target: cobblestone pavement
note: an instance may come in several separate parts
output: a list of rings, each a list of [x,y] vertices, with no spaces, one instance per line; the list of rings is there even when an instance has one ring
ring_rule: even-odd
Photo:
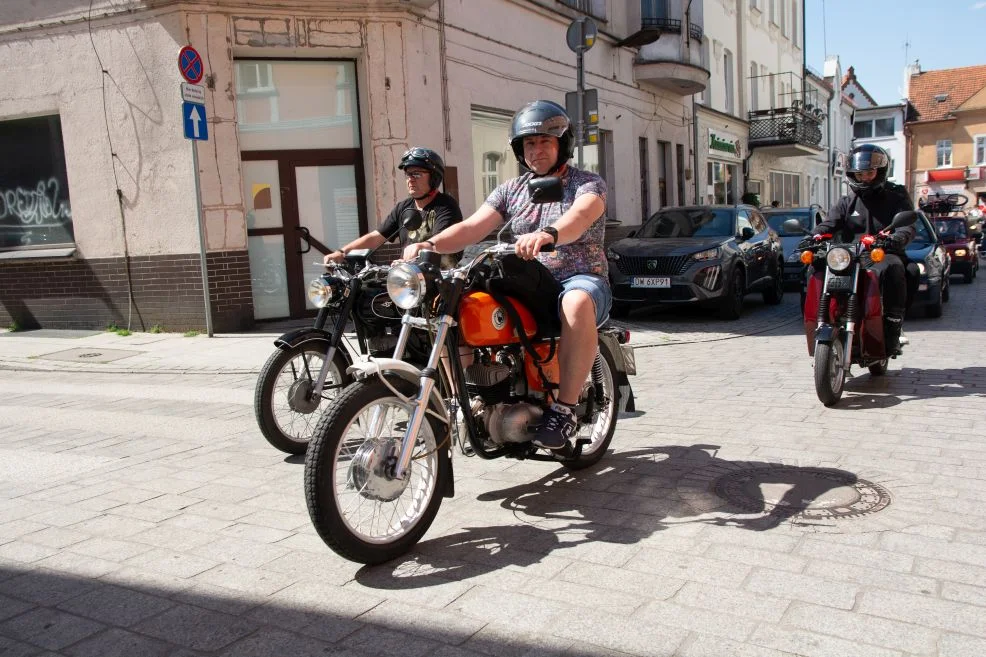
[[[455,458],[456,498],[446,500],[431,531],[407,557],[377,568],[358,567],[337,557],[317,539],[304,508],[301,461],[270,449],[255,427],[251,408],[255,371],[271,348],[267,337],[189,338],[166,336],[154,343],[108,335],[74,338],[0,337],[0,506],[0,654],[88,656],[396,655],[453,657],[588,656],[980,656],[986,654],[986,355],[986,285],[954,285],[943,319],[907,321],[911,345],[883,379],[857,373],[840,405],[824,409],[814,396],[811,365],[798,321],[789,322],[796,294],[774,309],[751,302],[744,318],[728,325],[713,318],[633,317],[634,343],[668,346],[639,349],[638,411],[621,419],[611,453],[595,468],[572,474],[552,464]],[[75,347],[97,353],[96,347],[141,352],[109,363],[60,365],[39,357]]]

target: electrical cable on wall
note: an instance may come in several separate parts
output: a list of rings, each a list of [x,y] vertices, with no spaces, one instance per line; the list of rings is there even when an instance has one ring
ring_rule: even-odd
[[[102,106],[104,117],[104,125],[110,150],[112,169],[120,219],[123,242],[125,267],[128,290],[128,309],[127,330],[131,330],[134,304],[134,299],[130,257],[128,244],[123,195],[116,170],[116,160],[118,160],[110,133],[106,99],[106,79],[109,74],[104,65],[95,44],[91,25],[93,4],[94,0],[90,0],[86,22],[91,45],[101,71]]]

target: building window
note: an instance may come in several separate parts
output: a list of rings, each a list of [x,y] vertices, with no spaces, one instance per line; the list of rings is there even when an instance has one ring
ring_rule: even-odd
[[[952,144],[951,140],[938,140],[936,145],[937,157],[937,167],[948,167],[952,166]]]
[[[894,118],[888,118],[876,119],[874,122],[874,137],[892,137],[894,134]]]
[[[711,73],[710,58],[710,41],[708,37],[703,37],[703,40],[700,53],[701,61],[701,67]],[[705,90],[699,94],[698,102],[711,106],[712,100],[711,86],[707,86]]]
[[[977,135],[974,139],[974,165],[982,165],[986,164],[986,135]]]
[[[712,204],[735,204],[736,169],[736,165],[718,161],[710,160],[707,164],[707,177],[708,185],[707,190],[708,202]]]
[[[789,23],[787,13],[787,9],[788,5],[786,0],[779,0],[780,5],[779,10],[780,17],[779,15],[781,29],[783,36],[788,37],[790,33],[789,30]]]
[[[760,1],[762,0],[750,0],[749,5],[750,9],[759,11],[760,7]]]
[[[499,164],[503,157],[501,153],[497,152],[488,152],[483,155],[482,164],[483,194],[483,198],[487,198],[500,183],[499,170]]]
[[[63,142],[59,115],[52,115],[0,122],[0,250],[75,245]]]
[[[519,168],[513,152],[507,142],[512,114],[505,112],[501,113],[494,110],[473,108],[471,112],[472,142],[474,169],[479,175],[474,176],[475,181],[474,190],[476,206],[482,204],[495,187],[508,179],[518,175]]]
[[[724,72],[725,100],[725,112],[733,115],[735,111],[734,102],[734,74],[733,55],[728,49],[724,49],[724,58],[723,56]]]
[[[557,0],[562,4],[585,14],[588,14],[600,18],[605,19],[606,14],[605,10],[606,0]]]
[[[782,207],[799,207],[801,204],[800,189],[800,174],[794,174],[778,172],[770,172],[770,201],[778,201]]]
[[[799,9],[799,0],[792,0],[792,39],[795,47],[801,47],[801,26],[798,15]]]
[[[770,22],[776,26],[778,24],[777,13],[777,8],[776,6],[777,0],[767,0],[769,5],[769,11],[768,13]]]

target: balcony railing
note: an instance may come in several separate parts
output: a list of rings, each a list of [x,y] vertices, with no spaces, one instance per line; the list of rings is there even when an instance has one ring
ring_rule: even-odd
[[[797,145],[813,148],[819,148],[822,140],[821,119],[817,113],[806,111],[799,106],[749,111],[749,146]]]
[[[682,33],[683,20],[660,17],[650,17],[646,16],[641,18],[641,28],[616,45],[623,46],[640,46],[657,41],[662,33]],[[688,23],[688,36],[699,41],[703,39],[704,34],[702,26],[694,23]]]

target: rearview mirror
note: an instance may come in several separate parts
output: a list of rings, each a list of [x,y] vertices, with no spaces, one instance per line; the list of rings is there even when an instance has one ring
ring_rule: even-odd
[[[914,211],[903,211],[896,214],[888,228],[895,229],[912,225],[917,221],[917,213]]]
[[[421,213],[414,207],[409,207],[401,214],[401,225],[409,231],[415,230],[421,226],[422,222]]]
[[[753,238],[756,234],[753,228],[748,226],[742,228],[737,236],[740,239],[745,241]]]
[[[539,178],[532,178],[527,184],[532,203],[541,204],[555,202],[560,202],[563,198],[563,188],[561,179],[554,176],[547,176]]]
[[[809,234],[809,231],[803,227],[799,220],[795,219],[789,219],[782,224],[782,228],[785,234],[792,235],[805,234]]]

